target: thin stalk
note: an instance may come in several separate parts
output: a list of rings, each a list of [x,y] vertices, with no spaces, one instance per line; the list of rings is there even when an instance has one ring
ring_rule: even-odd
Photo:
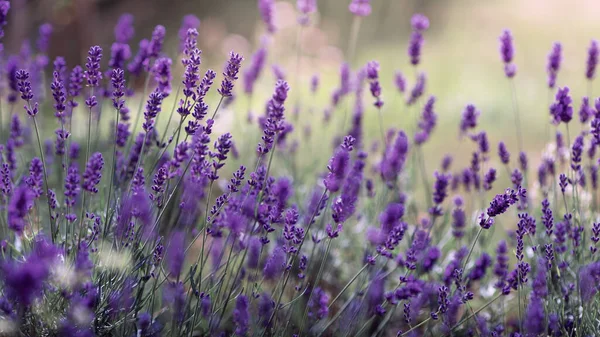
[[[49,194],[48,180],[43,148],[42,148],[39,130],[35,116],[32,117],[34,123],[34,127],[36,132],[37,140],[41,158],[43,167],[43,173],[45,186],[45,190],[48,202],[47,201],[51,228],[51,239],[54,244],[56,232],[54,220],[53,222],[52,217],[52,213]],[[29,101],[27,105],[30,105]]]
[[[354,17],[351,28],[351,34],[350,36],[348,49],[347,56],[348,62],[351,64],[353,61],[357,42],[361,24],[362,21],[360,16],[354,16]]]
[[[333,240],[329,238],[325,253],[323,259],[321,260],[321,264],[316,278],[314,282],[314,286],[318,286],[319,283],[322,276],[323,271],[325,263],[327,259],[331,246],[331,244]],[[308,313],[309,305],[307,304],[304,311],[301,322],[300,329],[301,333],[303,331],[305,322],[307,318]],[[307,303],[311,303],[310,302],[314,293],[314,291],[310,291],[309,297]]]
[[[519,152],[523,152],[523,141],[522,136],[519,110],[517,98],[516,87],[514,83],[514,79],[510,79],[509,81],[511,86],[512,96],[514,115],[515,115],[514,119],[517,137],[518,142]]]
[[[138,111],[137,112],[135,121],[133,125],[132,131],[132,135],[129,139],[128,143],[126,147],[130,152],[133,140],[133,134],[135,134],[136,130],[137,129],[139,125],[142,112],[143,105],[145,100],[145,98],[149,84],[150,77],[150,73],[149,71],[146,75],[144,87],[142,93],[138,107]]]
[[[112,193],[112,187],[114,183],[114,177],[116,153],[116,140],[118,129],[120,109],[116,109],[117,114],[115,125],[113,146],[111,166],[110,173],[111,171],[110,177],[110,181],[107,200],[105,214],[105,223],[103,232],[103,236],[105,239],[112,220],[112,216],[109,218],[108,216]]]

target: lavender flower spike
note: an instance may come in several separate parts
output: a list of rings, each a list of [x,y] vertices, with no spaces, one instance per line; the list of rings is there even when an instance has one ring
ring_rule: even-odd
[[[88,85],[92,87],[99,86],[99,82],[102,78],[102,73],[100,70],[100,61],[102,57],[102,49],[98,46],[93,46],[89,49],[86,65],[86,69],[85,76],[87,80]]]
[[[90,158],[86,166],[86,169],[83,175],[83,188],[84,190],[94,194],[98,193],[98,189],[97,186],[101,179],[102,175],[102,171],[104,164],[104,160],[101,153],[95,152]]]
[[[548,79],[548,87],[551,89],[555,87],[557,75],[560,68],[561,63],[562,45],[558,42],[554,42],[552,49],[548,56],[548,63],[547,67]]]
[[[370,2],[370,0],[352,0],[351,4],[349,6],[349,11],[353,14],[359,17],[365,17],[370,15],[372,10]]]
[[[272,34],[276,32],[276,27],[274,23],[274,8],[275,4],[274,0],[258,0],[258,7],[261,17],[263,21],[267,27],[268,32]]]
[[[590,44],[590,46],[588,50],[588,55],[586,67],[586,79],[591,80],[595,77],[595,73],[598,62],[599,48],[598,43],[596,40],[592,40]]]
[[[223,73],[224,78],[221,84],[221,88],[217,90],[219,94],[224,97],[231,97],[234,83],[238,78],[237,76],[242,62],[244,58],[240,55],[231,51],[228,62]]]

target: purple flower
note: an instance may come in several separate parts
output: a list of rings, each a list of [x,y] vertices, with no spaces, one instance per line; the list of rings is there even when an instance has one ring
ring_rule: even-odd
[[[171,277],[179,278],[181,272],[184,265],[185,255],[185,233],[181,231],[177,231],[172,234],[169,243],[167,255],[167,265]]]
[[[243,74],[244,90],[246,94],[250,95],[253,91],[254,85],[261,73],[265,65],[267,54],[267,50],[265,47],[261,47],[253,54],[250,63],[250,65]]]
[[[508,189],[502,194],[498,194],[494,197],[489,206],[487,210],[487,216],[494,217],[505,212],[511,205],[515,204],[518,200],[518,193],[514,190]],[[521,189],[519,189],[519,194],[521,193]]]
[[[286,266],[286,255],[284,250],[280,247],[276,247],[273,251],[271,255],[266,262],[263,270],[263,274],[266,280],[270,280],[274,279],[280,276],[284,270]]]
[[[9,202],[7,213],[8,228],[20,235],[23,231],[28,221],[26,218],[33,205],[35,195],[33,193],[27,186],[21,186],[15,189]]]
[[[512,62],[514,55],[513,38],[509,30],[504,30],[500,38],[500,52],[502,60],[506,65]]]
[[[190,30],[194,31],[198,29],[200,25],[200,20],[197,16],[192,14],[184,15],[178,34],[179,40],[180,40],[179,51],[182,52],[186,49],[186,42],[188,38]],[[197,30],[196,35],[197,37]]]
[[[370,2],[370,0],[352,0],[351,4],[349,6],[349,11],[353,14],[360,17],[365,17],[370,15],[372,10]]]
[[[73,165],[69,167],[67,175],[65,179],[65,204],[71,207],[75,205],[76,199],[80,192],[80,180],[79,171],[76,165]]]
[[[430,214],[438,215],[438,216],[442,214],[441,205],[447,196],[447,189],[450,183],[451,176],[450,174],[446,174],[435,172],[435,176],[436,180],[434,184],[433,199],[434,206],[429,210]]]
[[[6,296],[22,306],[27,307],[31,305],[36,298],[42,296],[44,288],[44,284],[49,274],[50,262],[51,264],[53,256],[38,256],[38,254],[33,253],[23,264],[16,261],[4,262],[1,267],[2,272],[0,277],[3,279],[5,288],[4,288]]]
[[[27,185],[33,193],[35,198],[39,198],[43,193],[43,172],[44,170],[42,161],[36,157],[31,160],[29,171],[29,176],[25,180]]]
[[[370,83],[370,90],[372,95],[376,100],[374,104],[377,108],[381,108],[383,106],[383,102],[381,98],[381,87],[379,81],[379,74],[378,76],[379,69],[379,63],[375,61],[370,61],[367,65],[366,69],[367,77]]]
[[[498,145],[498,154],[503,164],[508,165],[510,160],[510,154],[508,151],[504,142],[500,142]]]
[[[389,182],[395,182],[407,159],[407,155],[409,150],[409,143],[408,138],[403,131],[399,131],[394,143],[386,149],[386,153],[381,164],[381,173],[384,179]]]
[[[98,46],[92,46],[89,51],[87,57],[85,77],[89,86],[94,87],[99,86],[99,82],[102,78],[102,73],[100,70],[100,61],[102,57],[102,49]]]
[[[166,35],[166,31],[165,27],[161,25],[158,25],[154,28],[151,39],[147,47],[148,53],[148,58],[155,58],[159,57],[163,47],[165,35]]]
[[[584,138],[582,135],[578,135],[580,136],[577,136],[572,146],[571,164],[571,168],[575,171],[579,171],[579,170],[581,166],[580,164],[582,159],[582,155],[584,143]]]
[[[83,69],[79,66],[75,66],[72,70],[69,77],[68,88],[68,94],[71,99],[69,103],[71,107],[77,107],[77,102],[73,99],[79,96],[83,86],[84,77],[85,77]]]
[[[6,1],[2,0],[4,1],[0,1],[0,38],[4,37],[4,31],[3,27],[7,24],[7,18],[8,12],[10,9],[10,1]]]
[[[157,90],[162,93],[163,97],[169,96],[171,89],[171,84],[172,76],[171,72],[172,60],[166,57],[157,58],[152,69],[153,75],[154,73],[154,78],[158,85]]]
[[[477,119],[480,114],[480,110],[479,112],[474,105],[470,104],[468,105],[467,105],[463,112],[460,127],[461,134],[467,133],[466,132],[470,129],[474,129],[477,125]]]
[[[135,30],[133,26],[134,17],[130,14],[126,13],[121,15],[118,20],[117,24],[115,25],[114,32],[115,40],[119,43],[127,44],[135,35]]]
[[[217,90],[221,96],[226,97],[231,97],[234,83],[238,78],[237,76],[240,68],[243,57],[237,53],[231,52],[227,64],[223,73],[224,78],[221,83],[221,88]],[[265,1],[261,0],[259,1]]]
[[[15,77],[17,84],[18,89],[21,94],[21,98],[25,101],[28,102],[33,99],[33,93],[31,85],[30,76],[29,71],[21,69],[16,72]]]
[[[410,96],[407,101],[407,104],[410,105],[414,104],[423,94],[425,90],[426,81],[426,77],[424,73],[419,73],[417,80],[414,86],[411,91]]]
[[[101,153],[95,152],[90,158],[86,165],[86,169],[83,175],[83,189],[89,192],[94,194],[98,193],[97,186],[101,179],[102,175],[102,170],[104,165],[104,161]]]
[[[289,89],[287,82],[282,81],[278,81],[275,87],[275,91],[272,97],[267,104],[267,118],[263,127],[263,135],[261,138],[264,142],[258,145],[258,150],[260,154],[265,154],[271,151],[278,135],[280,135],[285,128],[284,119],[284,114],[285,108],[284,104],[287,98]]]
[[[428,29],[429,27],[429,19],[424,15],[419,13],[412,15],[411,21],[411,25],[414,31],[424,31]]]
[[[449,289],[445,286],[441,286],[438,290],[438,302],[439,308],[438,306],[438,311],[442,314],[446,313],[448,311],[448,307],[450,303],[448,298],[449,294]]]
[[[394,82],[399,92],[404,93],[406,89],[406,80],[404,76],[400,71],[396,71],[394,78]]]
[[[554,42],[552,49],[548,55],[548,63],[546,69],[548,76],[548,85],[551,89],[555,87],[557,75],[560,68],[561,63],[562,45],[558,42]]]
[[[482,253],[482,254],[475,262],[475,264],[473,268],[469,274],[469,278],[473,281],[479,280],[484,278],[486,274],[487,270],[492,264],[492,260],[490,256],[486,253]]]
[[[595,72],[597,64],[598,64],[598,58],[599,50],[598,43],[596,40],[592,40],[589,47],[586,68],[586,77],[588,80],[592,80],[595,76]]]
[[[496,263],[494,267],[494,274],[498,277],[498,281],[495,286],[500,289],[504,288],[504,284],[507,274],[508,276],[508,268],[509,258],[507,254],[508,252],[508,248],[506,242],[503,240],[498,243],[496,250],[497,255],[496,258]]]
[[[415,144],[419,145],[423,144],[429,137],[431,133],[435,127],[437,123],[437,115],[434,111],[435,96],[430,96],[430,97],[423,108],[421,119],[418,124],[420,131],[416,133],[415,138]]]
[[[150,42],[146,39],[142,39],[139,43],[139,48],[138,52],[133,59],[128,65],[127,68],[133,76],[139,76],[144,69],[144,65],[149,57],[149,44]]]
[[[582,97],[582,101],[579,112],[580,122],[582,123],[586,123],[593,117],[594,113],[594,112],[590,105],[588,97]]]
[[[571,105],[572,101],[571,97],[569,94],[569,87],[558,88],[555,98],[555,102],[550,106],[550,113],[553,118],[554,124],[558,124],[561,122],[568,123],[572,118],[573,114],[573,110]]]
[[[244,336],[247,334],[249,327],[249,322],[250,318],[249,315],[248,300],[246,296],[240,295],[237,299],[235,308],[233,314],[233,320],[235,324],[236,328],[235,333],[237,335]]]
[[[536,336],[543,335],[546,331],[544,307],[543,301],[537,296],[531,296],[530,301],[525,313],[524,324],[524,329],[526,333],[526,336]]]
[[[301,13],[299,18],[298,21],[301,25],[307,25],[309,22],[309,14],[316,12],[317,8],[317,0],[297,0],[296,5],[297,10]]]
[[[465,213],[463,207],[463,201],[461,197],[457,196],[454,200],[455,207],[452,213],[452,233],[455,238],[459,239],[464,236],[464,228],[466,224],[466,218]]]
[[[420,62],[421,53],[422,47],[424,43],[424,39],[422,33],[419,31],[413,31],[411,34],[408,49],[408,56],[409,54],[411,64],[415,66],[419,64]]]
[[[261,17],[267,28],[267,31],[272,34],[276,32],[276,27],[274,21],[275,12],[274,14],[275,4],[274,0],[258,0],[258,7]]]
[[[493,183],[496,179],[496,171],[494,168],[490,168],[486,173],[484,177],[484,179],[483,186],[484,190],[488,191],[492,189],[492,185]]]
[[[159,87],[149,95],[144,113],[145,121],[142,126],[144,130],[148,135],[154,128],[155,120],[158,114],[161,110],[161,105],[164,98],[163,93],[159,91]]]
[[[347,173],[350,160],[350,152],[352,151],[355,139],[351,136],[346,136],[343,142],[331,158],[327,167],[329,172],[324,181],[325,187],[332,193],[337,192],[341,187]]]
[[[42,53],[46,53],[48,50],[53,29],[52,25],[49,23],[45,23],[39,26],[39,37],[37,41],[37,46],[38,50]]]

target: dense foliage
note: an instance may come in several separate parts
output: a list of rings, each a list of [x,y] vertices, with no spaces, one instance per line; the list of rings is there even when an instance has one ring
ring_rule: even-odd
[[[234,128],[221,114],[244,109],[233,100],[237,97],[250,102],[267,61],[269,44],[260,45],[248,60],[232,51],[221,73],[202,69],[202,56],[197,44],[199,19],[186,15],[179,32],[179,51],[163,49],[167,31],[159,24],[132,54],[133,17],[125,13],[118,22],[110,52],[97,45],[90,48],[85,65],[69,65],[59,56],[51,63],[47,56],[53,26],[42,24],[35,49],[26,42],[19,55],[2,55],[0,206],[0,334],[19,336],[322,336],[590,336],[598,334],[600,267],[597,252],[600,230],[597,215],[598,166],[595,155],[600,141],[600,99],[584,98],[579,111],[580,126],[576,124],[569,87],[556,88],[562,55],[561,44],[554,44],[547,60],[548,88],[555,97],[549,108],[549,127],[557,129],[536,170],[531,168],[522,140],[516,89],[513,84],[515,151],[501,141],[494,152],[486,133],[478,127],[479,109],[467,104],[457,129],[462,146],[448,152],[472,152],[470,162],[462,163],[446,155],[439,166],[426,160],[424,147],[437,128],[436,97],[426,95],[426,73],[416,70],[411,89],[403,73],[396,73],[394,85],[381,85],[377,61],[358,67],[353,62],[360,22],[372,12],[368,0],[352,0],[349,8],[355,19],[338,86],[333,89],[321,123],[337,125],[328,166],[305,165],[322,152],[313,150],[315,138],[321,150],[330,138],[320,128],[300,125],[299,114],[316,119],[314,94],[323,89],[316,74],[307,86],[302,80],[289,81],[309,88],[294,92],[281,69],[273,67],[278,80],[257,119],[249,117],[243,139],[215,132],[217,125]],[[402,99],[415,121],[406,131],[380,122],[385,105],[383,92]],[[429,19],[417,13],[412,19],[408,52],[411,68],[419,70]],[[500,37],[500,55],[508,82],[517,75],[511,32],[505,30]],[[267,35],[277,34],[273,0],[257,1]],[[298,30],[311,24],[317,0],[297,0]],[[585,76],[591,85],[598,61],[598,43],[591,42]],[[9,20],[10,2],[0,0],[0,28]],[[364,128],[363,117],[379,115],[379,128]],[[439,167],[432,178],[425,173],[430,166]],[[500,186],[505,172],[511,185]]]

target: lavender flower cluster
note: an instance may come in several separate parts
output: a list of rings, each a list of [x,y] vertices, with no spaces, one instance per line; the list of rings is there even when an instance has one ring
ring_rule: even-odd
[[[125,13],[115,26],[115,41],[110,48],[91,46],[84,65],[68,65],[61,56],[50,63],[47,54],[53,30],[51,24],[42,24],[35,50],[26,41],[19,55],[2,55],[2,110],[0,130],[0,334],[10,336],[433,336],[597,336],[600,285],[597,148],[600,144],[600,98],[593,100],[590,93],[582,101],[577,135],[571,135],[574,109],[571,91],[557,78],[563,56],[560,42],[553,45],[547,61],[547,89],[556,97],[548,108],[548,121],[557,131],[535,172],[520,141],[518,150],[499,140],[496,155],[478,120],[484,112],[467,103],[455,133],[472,160],[463,164],[446,155],[432,177],[427,175],[427,147],[439,123],[435,96],[426,97],[426,77],[421,61],[429,19],[420,13],[411,17],[407,67],[416,67],[414,84],[398,70],[393,82],[406,107],[422,106],[410,131],[384,127],[381,116],[386,112],[383,93],[393,95],[379,76],[384,71],[376,60],[360,66],[345,62],[322,124],[339,123],[328,163],[303,173],[284,168],[313,159],[299,154],[315,136],[323,148],[323,134],[314,134],[309,125],[299,132],[298,114],[290,114],[290,97],[298,102],[299,115],[314,108],[305,96],[279,77],[259,119],[247,121],[259,144],[215,131],[225,109],[238,108],[233,99],[241,93],[251,102],[267,61],[269,45],[260,45],[247,64],[241,54],[231,52],[222,72],[202,68],[202,54],[197,41],[200,20],[192,15],[185,16],[178,34],[180,47],[176,55],[164,49],[167,30],[159,24],[148,39],[141,39],[135,54],[133,16]],[[507,30],[500,36],[502,69],[511,82],[516,75],[512,34]],[[277,34],[275,1],[261,0],[257,3],[267,34]],[[311,17],[318,9],[315,0],[298,0],[298,29],[311,24]],[[598,46],[594,40],[588,50],[585,79],[593,82],[598,59]],[[372,11],[370,0],[352,0],[348,10],[365,21]],[[0,39],[11,12],[10,1],[0,0]],[[370,112],[379,114],[381,138],[363,125]],[[72,134],[77,118],[86,120],[84,138]],[[343,100],[355,103],[349,126],[345,117]],[[322,89],[317,75],[307,85],[312,96]],[[112,125],[107,137],[92,125]],[[53,75],[47,89],[41,80],[46,73]],[[141,92],[132,89],[138,79],[146,84]],[[371,112],[362,103],[371,99]],[[503,187],[502,171],[510,184]],[[248,152],[237,151],[249,142]]]

